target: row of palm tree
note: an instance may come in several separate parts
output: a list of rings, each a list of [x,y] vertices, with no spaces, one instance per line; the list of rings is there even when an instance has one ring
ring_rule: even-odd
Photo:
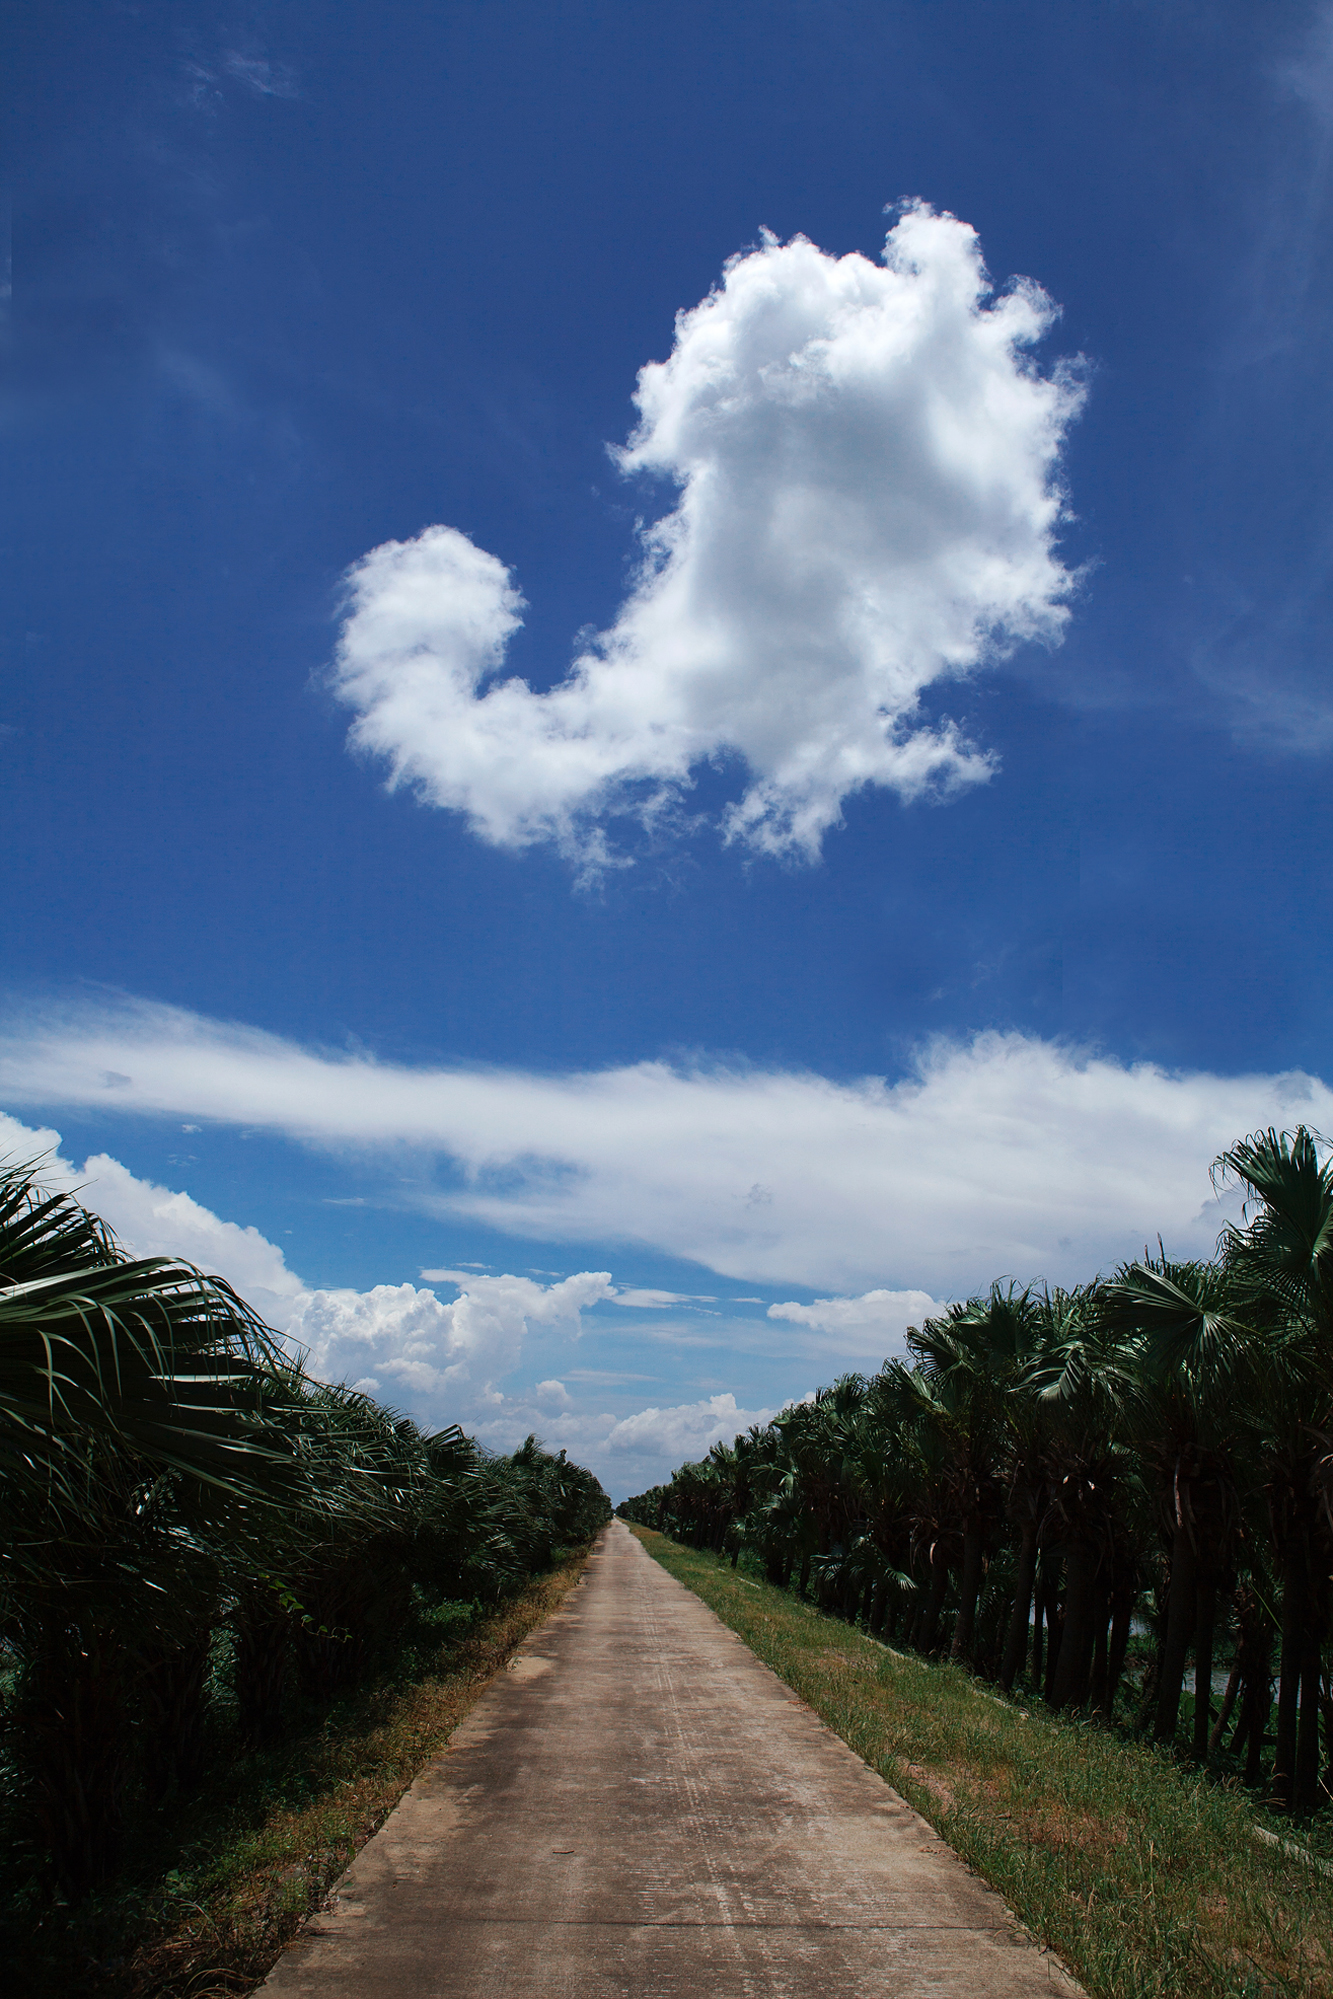
[[[0,1167],[0,1652],[10,1690],[5,1728],[41,1843],[63,1888],[77,1894],[105,1880],[116,1867],[128,1798],[170,1802],[199,1783],[213,1710],[229,1702],[242,1742],[264,1747],[279,1739],[301,1694],[328,1699],[357,1682],[423,1608],[499,1600],[601,1527],[610,1506],[593,1475],[529,1441],[510,1457],[487,1454],[455,1427],[431,1435],[355,1390],[318,1381],[225,1283],[177,1260],[128,1258],[103,1224],[69,1194],[46,1190],[33,1163]]]
[[[1242,1192],[1241,1220],[1223,1230],[1214,1261],[1173,1261],[1160,1249],[1074,1290],[1001,1283],[908,1331],[908,1360],[889,1360],[875,1376],[848,1375],[620,1508],[626,1516],[698,1546],[758,1557],[772,1582],[792,1586],[895,1643],[949,1656],[1000,1685],[1067,1710],[1135,1726],[1203,1761],[1223,1756],[1275,1804],[1305,1815],[1333,1796],[1319,1748],[1333,1765],[1333,1709],[1325,1667],[1333,1578],[1333,1175],[1312,1132],[1257,1132],[1214,1162],[1214,1182]],[[1128,1686],[1125,1665],[1135,1638],[1148,1640],[1141,1682]],[[1226,1692],[1213,1699],[1214,1663],[1230,1658]]]

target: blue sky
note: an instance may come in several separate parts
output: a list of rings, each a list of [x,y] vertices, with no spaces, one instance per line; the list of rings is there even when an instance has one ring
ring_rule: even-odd
[[[176,1249],[228,1274],[328,1369],[504,1446],[535,1426],[626,1492],[846,1367],[874,1365],[924,1309],[1002,1274],[1068,1280],[1110,1267],[1159,1231],[1176,1251],[1207,1250],[1220,1223],[1208,1162],[1244,1129],[1328,1116],[1331,487],[1329,190],[1333,12],[1305,5],[830,4],[152,6],[53,3],[13,29],[14,316],[4,403],[9,581],[0,761],[6,845],[0,1143],[12,1153],[45,1148],[138,1249]]]

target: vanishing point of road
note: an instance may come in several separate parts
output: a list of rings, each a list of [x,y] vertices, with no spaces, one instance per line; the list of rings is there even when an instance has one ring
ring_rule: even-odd
[[[583,1581],[519,1650],[337,1885],[332,1902],[283,1956],[262,1989],[266,1999],[771,1999],[1072,1999],[1080,1988],[1023,1934],[1001,1900],[984,1886],[912,1810],[615,1521],[600,1535]]]

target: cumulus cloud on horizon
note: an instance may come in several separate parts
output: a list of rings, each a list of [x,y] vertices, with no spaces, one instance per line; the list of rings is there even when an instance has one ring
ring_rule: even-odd
[[[89,1156],[80,1170],[60,1154],[60,1133],[26,1126],[0,1111],[0,1159],[40,1161],[45,1184],[73,1191],[107,1222],[124,1248],[137,1256],[174,1256],[225,1278],[271,1327],[308,1355],[311,1370],[321,1379],[350,1382],[390,1402],[410,1400],[419,1412],[450,1420],[481,1410],[492,1414],[503,1400],[494,1383],[519,1365],[523,1338],[531,1325],[562,1325],[577,1334],[581,1311],[614,1292],[609,1272],[583,1272],[544,1286],[527,1277],[442,1270],[423,1272],[422,1277],[458,1290],[457,1298],[442,1301],[433,1289],[408,1283],[375,1285],[367,1290],[309,1287],[287,1265],[283,1250],[254,1227],[225,1220],[187,1194],[140,1178],[107,1152]]]
[[[446,524],[372,550],[351,568],[332,686],[356,714],[350,738],[433,805],[464,813],[478,837],[505,848],[551,840],[592,870],[620,859],[606,839],[607,816],[628,813],[653,826],[678,812],[695,768],[739,759],[745,788],[724,813],[723,836],[766,852],[814,855],[850,795],[872,785],[912,798],[984,781],[993,764],[950,720],[923,714],[925,690],[979,668],[1023,640],[1059,641],[1072,580],[1055,547],[1064,508],[1058,457],[1082,390],[1069,367],[1042,374],[1029,352],[1056,316],[1049,298],[1026,280],[995,296],[971,227],[917,202],[889,231],[881,263],[772,237],[732,260],[710,296],[678,317],[671,356],[639,372],[636,429],[615,457],[622,471],[672,481],[677,503],[641,531],[641,567],[617,616],[548,693],[500,675],[525,604],[506,564]]]
[[[902,1078],[837,1081],[809,1073],[648,1062],[576,1075],[398,1065],[310,1050],[265,1033],[158,1006],[130,1005],[23,1017],[0,1027],[0,1102],[231,1123],[363,1161],[407,1147],[421,1163],[418,1187],[385,1196],[535,1240],[581,1245],[643,1243],[729,1277],[856,1297],[886,1287],[954,1298],[1003,1275],[1073,1282],[1136,1253],[1160,1231],[1175,1254],[1210,1254],[1225,1215],[1208,1180],[1212,1158],[1247,1130],[1299,1121],[1333,1132],[1333,1090],[1308,1074],[1220,1076],[1117,1061],[1013,1032],[926,1044]]]
[[[905,1353],[905,1336],[908,1328],[945,1310],[945,1303],[920,1290],[895,1291],[877,1287],[857,1297],[818,1298],[809,1304],[781,1301],[768,1306],[768,1319],[799,1325],[826,1336],[830,1347],[842,1355],[879,1364],[884,1358]]]
[[[519,1276],[433,1271],[421,1275],[459,1288],[458,1298],[441,1302],[434,1291],[409,1284],[375,1286],[364,1292],[346,1289],[307,1291],[284,1327],[309,1353],[313,1370],[328,1380],[357,1378],[391,1400],[409,1393],[422,1403],[463,1417],[478,1407],[496,1407],[505,1399],[495,1384],[519,1365],[525,1335],[533,1325],[562,1325],[576,1334],[582,1311],[612,1292],[609,1272],[581,1272],[547,1286]]]
[[[348,1382],[432,1426],[457,1421],[494,1449],[511,1449],[534,1429],[620,1487],[654,1483],[685,1457],[702,1455],[712,1443],[772,1417],[774,1408],[743,1409],[731,1393],[618,1415],[570,1392],[562,1380],[550,1377],[526,1389],[498,1385],[519,1366],[525,1337],[534,1326],[558,1329],[572,1343],[581,1336],[581,1313],[604,1299],[631,1306],[673,1295],[616,1290],[607,1272],[581,1272],[545,1285],[512,1274],[480,1275],[473,1271],[424,1270],[421,1278],[459,1290],[452,1301],[413,1283],[375,1285],[367,1290],[311,1288],[288,1267],[282,1250],[254,1227],[224,1220],[189,1195],[140,1178],[107,1152],[89,1156],[80,1170],[61,1155],[58,1131],[29,1127],[0,1111],[0,1160],[41,1161],[41,1177],[47,1186],[74,1191],[109,1224],[127,1253],[174,1256],[225,1278],[274,1329],[305,1354],[316,1378]]]
[[[647,1408],[617,1422],[603,1440],[606,1450],[661,1456],[673,1464],[702,1457],[715,1442],[730,1442],[753,1425],[765,1426],[778,1412],[777,1408],[750,1410],[739,1407],[733,1393],[720,1393],[694,1403],[665,1408]]]

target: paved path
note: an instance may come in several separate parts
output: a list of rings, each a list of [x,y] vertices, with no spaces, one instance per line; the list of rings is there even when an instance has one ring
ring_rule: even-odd
[[[1055,1962],[1022,1939],[1001,1901],[700,1602],[648,1556],[619,1521],[601,1535],[584,1582],[523,1646],[339,1883],[332,1912],[318,1916],[262,1988],[274,1999],[688,1999],[1031,1999],[1079,1992]]]

